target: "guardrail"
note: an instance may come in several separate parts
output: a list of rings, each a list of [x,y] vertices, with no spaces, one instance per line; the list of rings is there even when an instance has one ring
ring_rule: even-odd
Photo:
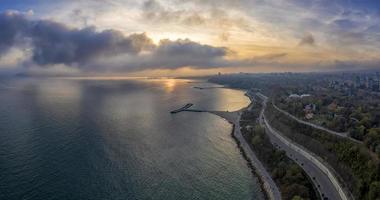
[[[332,183],[338,192],[341,199],[346,200],[354,199],[351,193],[345,191],[341,185],[339,183],[338,179],[335,174],[333,169],[327,166],[329,165],[327,164],[323,164],[324,160],[318,159],[319,157],[313,153],[307,150],[301,146],[291,141],[291,139],[290,139],[285,136],[283,136],[270,126],[270,125],[266,119],[264,110],[265,111],[268,98],[264,95],[260,93],[257,93],[258,96],[263,99],[263,108],[260,115],[260,120],[264,120],[263,121],[265,125],[279,140],[304,156],[317,166],[323,173],[325,173]],[[349,195],[345,194],[348,193]]]
[[[313,153],[309,152],[301,147],[299,145],[292,142],[284,136],[280,135],[277,131],[272,128],[267,121],[264,113],[264,120],[263,118],[266,127],[279,139],[284,143],[295,150],[296,151],[300,153],[307,158],[317,166],[322,172],[326,174],[331,181],[338,192],[342,200],[349,200],[343,189],[340,185],[338,180],[328,167],[325,166]]]

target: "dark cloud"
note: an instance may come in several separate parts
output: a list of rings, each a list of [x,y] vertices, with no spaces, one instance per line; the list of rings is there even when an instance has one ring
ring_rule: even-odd
[[[207,45],[202,45],[198,43],[187,40],[178,40],[174,41],[166,40],[162,40],[156,50],[150,56],[151,61],[155,63],[159,66],[165,68],[175,68],[180,65],[187,66],[193,66],[214,67],[225,62],[223,57],[227,55],[227,49],[220,47],[214,47]]]
[[[310,33],[306,34],[305,34],[299,43],[300,46],[309,45],[314,46],[315,44],[315,40],[314,36]]]
[[[63,24],[45,20],[32,21],[27,19],[25,15],[15,12],[5,12],[0,15],[0,38],[0,53],[4,53],[18,42],[22,40],[29,41],[32,47],[32,57],[33,61],[40,65],[55,64],[65,64],[69,65],[75,63],[83,63],[97,56],[104,56],[113,55],[121,53],[127,53],[134,54],[138,53],[144,49],[150,48],[154,45],[151,40],[144,34],[135,34],[125,37],[121,32],[113,30],[108,30],[97,32],[94,27],[89,27],[81,29],[72,29]]]
[[[74,63],[84,63],[93,58],[99,56],[110,56],[124,53],[135,54],[146,48],[153,46],[153,44],[149,38],[144,34],[136,34],[126,37],[120,32],[113,30],[107,30],[100,32],[96,32],[95,28],[91,27],[82,29],[70,29],[61,24],[48,21],[40,21],[34,25],[30,32],[34,48],[33,51],[33,60],[37,63],[41,65],[61,63],[62,64],[70,65]]]
[[[50,66],[60,64],[91,70],[91,65],[99,66],[96,70],[100,68],[99,64],[110,64],[122,67],[124,71],[133,70],[139,70],[157,68],[179,68],[184,66],[203,67],[212,67],[221,64],[226,61],[224,59],[228,52],[226,48],[204,45],[188,40],[163,40],[156,46],[146,34],[134,34],[127,36],[120,32],[115,30],[96,31],[95,27],[90,27],[79,29],[71,28],[63,24],[47,20],[29,20],[25,15],[15,12],[8,12],[0,14],[0,35],[2,39],[0,41],[0,56],[8,51],[11,47],[15,46],[21,41],[27,41],[31,49],[31,61],[29,65]],[[109,61],[108,63],[101,62],[102,59]],[[104,65],[103,68],[112,67]]]
[[[202,45],[198,43],[188,40],[189,39],[183,40],[172,41],[167,39],[165,40],[161,40],[160,43],[159,47],[157,48],[155,53],[158,55],[172,55],[182,57],[190,55],[200,59],[212,57],[218,57],[225,56],[226,54],[226,48],[218,47],[213,47],[209,45]]]
[[[19,39],[19,38],[24,31],[24,29],[28,26],[28,22],[25,19],[23,15],[19,15],[19,14],[15,12],[7,11],[8,12],[0,13],[0,56],[4,53],[6,53],[11,47],[15,45]]]
[[[209,68],[230,66],[234,66],[235,63],[226,60],[225,56],[231,52],[227,49],[222,47],[215,47],[208,45],[204,45],[191,41],[187,39],[183,40],[179,39],[174,41],[168,40],[161,40],[159,44],[155,48],[155,49],[147,53],[134,56],[122,57],[110,59],[102,59],[91,66],[101,67],[102,65],[113,66],[115,71],[119,70],[124,71],[126,70],[131,71],[136,71],[144,69],[174,69],[183,67],[202,68]]]

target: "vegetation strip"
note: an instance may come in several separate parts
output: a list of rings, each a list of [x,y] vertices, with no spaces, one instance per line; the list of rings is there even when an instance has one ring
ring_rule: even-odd
[[[287,200],[296,199],[318,199],[320,198],[316,192],[316,189],[307,175],[297,164],[288,158],[284,151],[275,148],[270,141],[264,130],[257,122],[258,114],[260,111],[261,106],[256,103],[250,107],[254,110],[249,110],[243,113],[241,122],[243,135],[246,141],[250,144],[250,148],[254,151],[258,158],[263,163],[267,170],[271,172],[271,176],[279,187],[281,192],[282,198]]]
[[[273,108],[274,107],[269,105],[266,113],[269,123],[277,129],[281,129],[285,136],[306,148],[328,163],[340,177],[340,182],[345,183],[356,199],[374,199],[380,189],[379,174],[379,164],[378,160],[373,160],[367,148],[362,145],[355,143],[350,140],[331,135],[322,131],[300,123]]]

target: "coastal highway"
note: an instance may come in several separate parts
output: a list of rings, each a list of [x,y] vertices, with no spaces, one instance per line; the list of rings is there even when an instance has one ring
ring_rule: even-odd
[[[210,111],[208,112],[214,114],[223,118],[229,122],[234,125],[233,135],[239,143],[245,154],[248,158],[253,166],[263,185],[263,187],[267,194],[269,199],[274,200],[281,200],[281,194],[277,186],[272,178],[265,168],[256,156],[247,142],[244,138],[241,132],[240,121],[242,110],[233,112],[215,111]]]
[[[300,167],[302,167],[311,179],[318,190],[323,199],[331,199],[336,200],[340,199],[345,200],[349,199],[347,194],[346,194],[334,175],[330,169],[318,158],[312,153],[307,150],[284,136],[278,131],[271,127],[266,118],[264,114],[268,98],[260,93],[256,94],[263,100],[263,107],[260,114],[259,121],[262,126],[265,127],[267,133],[273,145],[280,149],[285,151],[289,158],[296,162]]]

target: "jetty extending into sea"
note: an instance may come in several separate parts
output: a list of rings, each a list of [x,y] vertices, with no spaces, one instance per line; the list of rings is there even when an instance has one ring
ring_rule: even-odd
[[[184,111],[188,109],[192,106],[194,105],[192,103],[188,103],[186,104],[182,107],[178,109],[171,111],[170,113],[174,114],[177,113]]]

